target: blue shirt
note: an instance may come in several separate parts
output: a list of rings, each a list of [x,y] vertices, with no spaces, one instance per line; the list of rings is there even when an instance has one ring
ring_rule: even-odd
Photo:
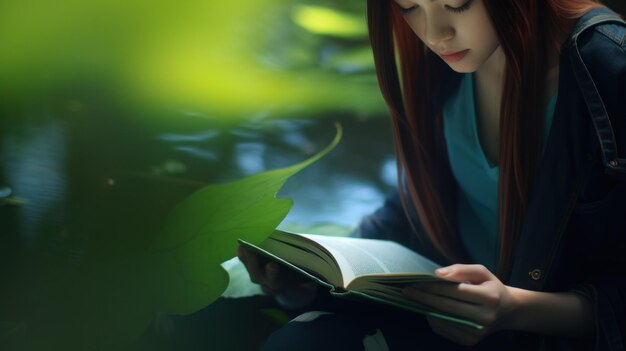
[[[476,121],[476,112],[473,79],[473,74],[465,74],[457,91],[450,96],[443,108],[444,132],[452,172],[459,186],[458,211],[458,228],[460,237],[471,258],[495,272],[497,261],[497,249],[498,185],[499,167],[488,160],[480,144]],[[545,121],[544,140],[546,140],[552,121],[556,100],[556,93],[548,102]]]

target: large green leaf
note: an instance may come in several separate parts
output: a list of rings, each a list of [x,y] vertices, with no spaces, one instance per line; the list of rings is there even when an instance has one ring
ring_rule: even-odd
[[[173,313],[189,313],[205,306],[223,293],[227,286],[227,279],[216,280],[217,272],[221,272],[220,278],[228,276],[219,264],[234,256],[237,244],[235,239],[240,238],[250,242],[258,243],[268,236],[285,217],[292,206],[292,200],[274,197],[288,178],[322,157],[335,147],[341,137],[341,128],[338,132],[332,143],[324,150],[305,161],[289,167],[261,173],[230,183],[207,186],[193,194],[175,208],[168,219],[164,229],[158,237],[153,248],[155,255],[168,255],[168,269],[163,270],[172,273],[167,279],[160,280],[170,290],[159,302],[164,310]],[[211,276],[205,274],[209,266],[216,273]]]
[[[165,219],[163,227],[152,239],[152,244],[145,245],[128,233],[97,240],[91,251],[77,261],[42,258],[41,269],[54,272],[55,277],[47,286],[48,291],[38,292],[44,299],[33,305],[25,314],[25,320],[6,325],[17,325],[22,327],[0,328],[0,350],[5,346],[15,346],[20,349],[39,350],[128,349],[146,328],[157,312],[185,314],[204,308],[218,298],[228,286],[228,273],[221,267],[222,262],[234,256],[238,238],[258,243],[271,233],[285,217],[292,205],[291,199],[275,198],[276,194],[289,177],[321,158],[336,146],[342,136],[339,126],[336,137],[328,147],[304,162],[288,167],[258,174],[233,182],[206,186],[194,192],[173,208]],[[137,237],[146,238],[146,233],[136,233]]]

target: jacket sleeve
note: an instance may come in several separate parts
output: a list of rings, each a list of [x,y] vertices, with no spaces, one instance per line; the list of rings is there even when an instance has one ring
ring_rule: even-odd
[[[594,291],[593,292],[596,300],[597,324],[600,328],[601,338],[599,339],[598,348],[613,350],[625,350],[626,320],[626,281],[623,279],[609,279],[593,284]]]
[[[626,335],[626,326],[623,314],[626,309],[626,302],[623,297],[626,297],[626,285],[623,279],[605,279],[586,284],[580,284],[573,286],[570,291],[579,295],[588,300],[593,306],[594,321],[596,330],[595,343],[595,351],[602,351],[607,350],[616,351],[625,350],[624,340],[624,335]]]
[[[603,147],[603,159],[605,174],[615,182],[614,191],[626,188],[626,25],[611,23],[597,27],[580,38],[581,55],[600,95],[610,122],[611,134],[604,134],[601,143],[613,145],[614,152],[610,158]],[[607,211],[608,215],[604,220],[611,222],[606,224],[608,241],[605,248],[606,262],[597,276],[575,287],[574,291],[589,299],[594,307],[597,333],[596,338],[596,350],[626,350],[626,259],[624,255],[626,251],[626,227],[623,220],[626,215],[626,206],[622,205],[625,200],[623,196],[626,192],[621,190],[620,201]]]

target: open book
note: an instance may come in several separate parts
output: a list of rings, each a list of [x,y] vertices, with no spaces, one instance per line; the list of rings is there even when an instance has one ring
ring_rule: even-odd
[[[433,273],[439,265],[399,244],[391,241],[358,238],[338,237],[291,233],[277,230],[258,246],[239,239],[240,244],[303,274],[329,289],[332,295],[345,298],[367,299],[447,320],[480,330],[482,326],[473,322],[433,311],[413,300],[405,298],[402,293],[403,288],[425,282],[437,282],[443,284],[459,284],[457,282],[440,278]]]

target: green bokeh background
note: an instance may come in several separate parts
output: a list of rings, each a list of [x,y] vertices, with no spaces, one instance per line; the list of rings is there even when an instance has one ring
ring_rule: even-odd
[[[371,54],[367,44],[363,1],[297,1],[275,0],[226,2],[191,0],[150,2],[145,0],[115,1],[91,1],[67,0],[60,2],[45,0],[19,1],[8,0],[0,3],[0,39],[3,53],[0,57],[0,95],[8,101],[21,101],[38,98],[42,94],[78,86],[112,94],[118,102],[144,110],[183,108],[224,120],[232,121],[265,112],[277,116],[293,115],[297,112],[350,111],[371,115],[383,109],[372,72]]]

